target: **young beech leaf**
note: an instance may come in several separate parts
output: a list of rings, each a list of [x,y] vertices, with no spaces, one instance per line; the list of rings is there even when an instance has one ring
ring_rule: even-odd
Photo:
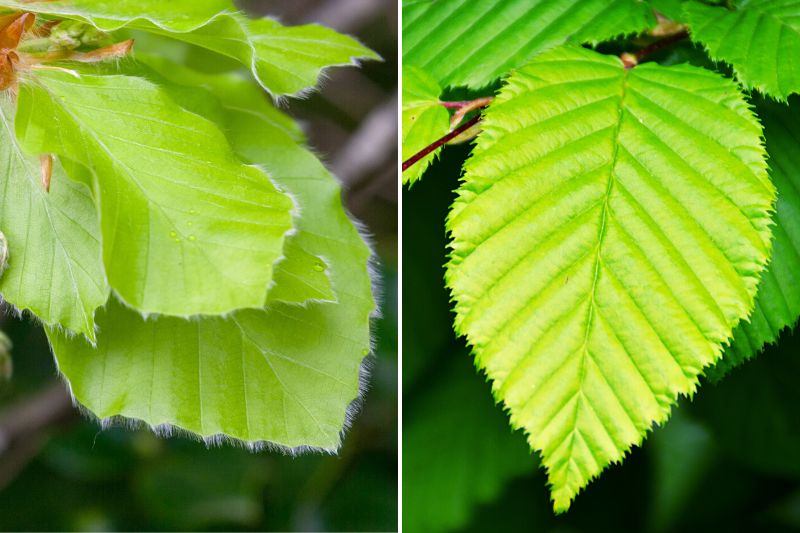
[[[99,206],[103,244],[103,256],[109,282],[125,302],[146,313],[161,313],[173,315],[218,314],[245,307],[262,307],[272,278],[272,265],[282,254],[285,233],[291,229],[292,199],[277,190],[266,175],[255,167],[243,165],[236,157],[221,130],[215,124],[178,106],[161,88],[145,79],[123,75],[101,76],[83,72],[76,77],[64,72],[40,71],[34,80],[20,86],[17,132],[25,148],[32,153],[57,153],[73,159],[93,169],[95,196]]]
[[[338,448],[349,407],[359,392],[361,364],[369,349],[369,319],[375,308],[367,267],[369,251],[341,206],[340,187],[312,153],[297,144],[281,123],[257,108],[243,109],[237,107],[252,101],[257,89],[244,80],[217,78],[217,87],[226,103],[226,127],[238,151],[268,169],[274,179],[297,199],[302,215],[297,222],[297,234],[303,247],[328,262],[337,303],[310,302],[303,306],[272,303],[262,310],[242,310],[225,317],[203,317],[189,321],[166,317],[147,320],[112,300],[97,316],[100,327],[97,349],[52,330],[48,332],[60,369],[68,379],[77,399],[99,417],[122,416],[143,420],[152,425],[173,425],[206,437],[218,434],[252,443],[266,441],[286,447],[310,446],[332,450]]]
[[[513,426],[523,428],[547,469],[556,511],[566,511],[577,492],[609,464],[621,460],[632,445],[639,443],[654,423],[663,423],[680,394],[692,394],[704,368],[717,360],[735,325],[751,311],[758,281],[769,255],[771,214],[776,192],[767,175],[760,126],[734,83],[710,71],[686,65],[668,67],[647,63],[626,71],[620,59],[577,48],[560,48],[541,56],[511,76],[488,111],[448,220],[453,250],[446,277],[456,303],[456,328],[473,345],[477,362],[492,380],[494,393],[508,407]]]
[[[153,32],[191,43],[237,60],[250,69],[259,83],[273,95],[295,95],[315,86],[326,67],[353,64],[362,59],[379,59],[378,55],[354,39],[319,25],[310,25],[287,27],[269,18],[252,19],[238,13],[230,0],[163,0],[99,2],[95,0],[64,0],[27,3],[0,1],[0,5],[45,14],[73,18],[93,24],[103,30],[110,31],[125,27]]]
[[[402,125],[402,160],[406,160],[447,133],[449,129],[449,113],[441,104],[439,98],[442,91],[434,79],[421,70],[415,67],[404,67],[403,72]],[[441,147],[402,173],[403,184],[412,184],[418,180],[433,161],[441,149]]]
[[[528,456],[523,435],[511,431],[504,413],[495,406],[487,393],[488,387],[481,376],[476,375],[464,353],[446,354],[452,361],[447,365],[437,386],[426,389],[422,396],[414,398],[408,411],[403,437],[405,451],[403,465],[404,495],[403,503],[404,527],[409,531],[434,533],[458,530],[466,526],[472,513],[478,505],[493,502],[512,479],[533,472],[536,466]]]
[[[259,120],[266,121],[296,142],[302,142],[303,136],[296,124],[286,115],[279,112],[267,100],[263,92],[255,88],[251,91],[243,91],[237,87],[231,88],[227,78],[199,74],[179,64],[157,57],[140,55],[136,64],[127,64],[123,71],[126,75],[145,76],[163,88],[175,102],[179,102],[187,110],[217,122],[230,138],[231,132],[232,113],[248,112],[257,116]],[[274,267],[273,280],[267,295],[267,302],[305,303],[310,300],[336,301],[329,276],[329,267],[324,259],[314,254],[312,246],[305,242],[302,233],[295,229],[285,238],[283,256]],[[214,87],[215,83],[224,87],[216,90],[220,93],[234,91],[236,99],[225,106],[204,86]],[[259,139],[256,152],[257,157],[265,147],[263,140]],[[309,215],[298,210],[295,214],[296,220]],[[262,135],[261,131],[251,133],[257,136]],[[237,144],[247,143],[242,138]]]
[[[102,264],[99,238],[100,234],[96,211],[89,190],[83,185],[69,180],[58,162],[54,163],[49,194],[43,188],[39,157],[23,154],[14,132],[14,108],[9,100],[0,96],[0,165],[4,170],[2,193],[0,197],[0,229],[7,238],[7,254],[1,256],[8,259],[8,269],[0,278],[0,292],[2,298],[19,309],[28,309],[49,326],[61,326],[95,340],[94,310],[106,302],[109,290]]]
[[[733,11],[722,5],[712,6],[697,2],[687,2],[684,7],[685,16],[691,30],[692,39],[706,47],[709,54],[714,61],[724,61],[732,65],[739,80],[748,88],[755,88],[766,94],[784,100],[791,94],[800,92],[800,63],[796,59],[800,54],[800,0],[733,0]]]
[[[205,24],[214,17],[224,13],[237,12],[234,3],[230,0],[117,0],[109,1],[87,0],[0,0],[0,8],[32,12],[62,18],[70,18],[89,22],[103,30],[113,30],[144,21],[154,26],[177,32],[192,30]]]
[[[763,100],[758,102],[756,109],[763,124],[769,158],[770,175],[777,188],[778,196],[773,233],[772,256],[768,267],[762,275],[753,311],[747,321],[743,321],[734,331],[734,341],[718,364],[708,372],[711,378],[718,381],[731,369],[756,355],[766,344],[775,342],[783,329],[795,326],[800,315],[800,149],[800,111],[797,106],[800,99],[791,98],[792,106]]]
[[[651,6],[639,0],[509,0],[502,2],[463,0],[403,0],[403,65],[416,65],[429,73],[444,87],[465,85],[473,87],[485,86],[514,69],[523,65],[538,53],[568,42],[574,43],[595,42],[621,35],[642,31],[656,24]]]

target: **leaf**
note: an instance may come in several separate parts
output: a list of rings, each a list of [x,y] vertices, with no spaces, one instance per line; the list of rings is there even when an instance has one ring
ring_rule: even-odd
[[[511,433],[505,415],[493,405],[486,392],[488,388],[481,378],[475,375],[463,353],[447,355],[452,361],[445,366],[437,385],[424,391],[424,395],[413,400],[404,429],[403,440],[404,457],[403,468],[404,493],[403,504],[404,527],[409,531],[438,532],[457,530],[466,526],[476,506],[494,501],[511,479],[534,471],[534,464],[528,456],[522,435]]]
[[[510,0],[503,2],[476,2],[472,0],[403,0],[403,64],[417,66],[429,73],[444,87],[465,85],[472,87],[486,86],[496,79],[523,65],[537,54],[565,43],[599,42],[617,36],[641,31],[656,24],[652,8],[645,3],[634,0]]]
[[[245,307],[261,307],[266,300],[273,264],[281,256],[286,232],[291,228],[291,199],[277,190],[262,171],[240,163],[217,125],[177,106],[159,87],[143,79],[125,76],[100,76],[82,72],[77,78],[63,72],[43,71],[37,74],[34,82],[20,85],[17,131],[23,145],[31,153],[56,153],[76,160],[95,171],[94,188],[100,211],[104,263],[110,284],[128,304],[144,312],[185,316],[197,314],[218,314]]]
[[[105,31],[113,31],[124,27],[157,33],[202,47],[237,60],[250,70],[263,88],[275,95],[300,95],[316,85],[327,67],[355,64],[361,59],[381,59],[378,55],[353,38],[318,25],[309,25],[288,27],[268,18],[252,19],[238,13],[230,0],[162,0],[102,2],[94,0],[65,0],[28,3],[0,2],[8,7],[85,21]]]
[[[375,308],[367,268],[369,251],[341,206],[340,187],[316,158],[258,109],[237,109],[256,90],[243,80],[227,79],[218,93],[225,101],[228,133],[238,151],[267,168],[276,181],[297,199],[302,216],[296,224],[301,244],[328,262],[337,303],[310,302],[304,306],[273,303],[262,310],[241,310],[225,317],[204,317],[190,321],[162,316],[148,321],[113,300],[97,317],[101,330],[95,350],[79,339],[70,339],[55,331],[48,332],[61,371],[68,379],[77,399],[100,418],[119,416],[142,420],[153,426],[177,427],[207,437],[220,434],[260,447],[265,441],[300,452],[308,446],[332,451],[338,448],[352,402],[359,394],[361,362],[369,350],[369,319]]]
[[[76,333],[82,333],[94,342],[94,310],[106,302],[109,290],[102,264],[96,213],[89,191],[82,185],[69,180],[58,162],[54,165],[50,193],[46,193],[42,181],[39,158],[23,154],[14,134],[14,110],[9,101],[3,100],[0,106],[0,166],[5,169],[0,188],[0,231],[5,234],[8,244],[8,269],[0,278],[0,292],[5,300],[20,309],[28,309],[49,326],[62,326]]]
[[[581,488],[641,440],[654,423],[663,423],[680,394],[692,394],[704,368],[717,360],[736,323],[751,311],[758,280],[769,254],[771,214],[775,191],[767,176],[760,127],[734,83],[710,71],[686,65],[666,68],[650,62],[626,71],[619,59],[582,49],[562,48],[541,56],[513,75],[489,108],[448,221],[453,250],[446,277],[456,303],[456,329],[473,345],[477,362],[493,382],[494,395],[508,407],[513,426],[526,429],[531,447],[540,451],[549,476],[555,511],[564,511]]]
[[[58,17],[75,19],[89,22],[101,29],[111,31],[127,26],[135,22],[145,22],[151,26],[177,32],[190,31],[206,24],[221,13],[234,13],[237,9],[231,0],[170,0],[166,2],[162,0],[119,0],[109,1],[87,0],[42,0],[24,1],[0,0],[0,7]]]
[[[790,94],[800,92],[800,63],[792,59],[800,55],[800,1],[792,0],[734,0],[735,11],[721,6],[711,6],[696,2],[685,3],[684,11],[691,30],[692,39],[705,47],[712,59],[732,64],[738,78],[746,88],[753,88],[784,101]]]
[[[441,104],[439,98],[442,90],[432,78],[420,69],[413,67],[403,67],[402,123],[402,159],[405,161],[447,133],[449,129],[449,113]],[[402,173],[403,183],[411,185],[416,182],[435,159],[441,149],[439,148]]]
[[[797,106],[800,102],[793,99],[794,107],[761,100],[757,106],[758,114],[764,125],[767,148],[769,155],[770,175],[777,188],[778,196],[773,237],[772,256],[768,268],[762,275],[753,312],[747,321],[743,321],[734,332],[734,341],[718,364],[709,371],[711,380],[718,381],[736,366],[753,357],[762,350],[765,345],[776,342],[780,333],[796,324],[800,315],[800,152],[800,113]]]

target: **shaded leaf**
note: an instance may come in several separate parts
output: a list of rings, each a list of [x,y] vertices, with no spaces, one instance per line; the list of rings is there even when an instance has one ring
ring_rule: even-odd
[[[712,6],[697,2],[685,3],[684,11],[691,30],[692,39],[706,47],[713,60],[726,62],[732,65],[739,80],[748,88],[755,88],[764,93],[785,100],[790,94],[800,92],[800,62],[793,59],[800,55],[800,0],[733,0],[734,11],[722,6]]]
[[[429,73],[443,87],[466,85],[472,87],[486,86],[496,79],[523,65],[537,54],[565,43],[597,42],[620,35],[643,31],[655,24],[655,17],[649,4],[635,0],[510,0],[502,2],[478,2],[470,0],[403,0],[403,64],[417,66]]]
[[[464,352],[448,355],[452,361],[446,366],[436,387],[426,390],[424,396],[415,399],[412,408],[405,413],[403,440],[404,457],[403,464],[404,497],[403,501],[404,525],[409,531],[428,532],[442,532],[456,530],[466,525],[476,506],[494,501],[499,495],[507,483],[514,478],[534,471],[535,466],[528,455],[523,436],[510,431],[506,415],[494,405],[487,393],[489,388],[482,378],[475,374]]]
[[[773,235],[772,254],[768,268],[762,275],[753,311],[747,321],[743,321],[734,332],[734,341],[721,360],[708,372],[711,379],[717,381],[726,375],[731,369],[759,353],[766,344],[776,342],[781,331],[794,326],[800,315],[800,113],[797,106],[789,106],[772,102],[760,101],[757,106],[758,115],[764,125],[767,148],[769,155],[770,175],[778,191],[778,196]]]
[[[413,67],[403,67],[402,123],[402,160],[405,161],[446,134],[449,129],[449,113],[441,104],[439,98],[442,90],[432,78],[420,69]],[[436,158],[441,148],[439,148],[402,173],[403,183],[411,185],[419,179],[428,167]]]

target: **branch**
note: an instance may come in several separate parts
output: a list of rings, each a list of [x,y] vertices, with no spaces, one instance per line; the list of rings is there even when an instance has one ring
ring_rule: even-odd
[[[437,149],[458,136],[476,124],[481,120],[481,115],[477,115],[454,130],[450,132],[422,150],[403,162],[402,169],[404,171]]]
[[[657,41],[644,48],[632,53],[624,53],[619,56],[624,64],[626,69],[632,68],[639,64],[644,59],[648,56],[653,54],[671,45],[681,41],[689,37],[688,31],[684,30]]]

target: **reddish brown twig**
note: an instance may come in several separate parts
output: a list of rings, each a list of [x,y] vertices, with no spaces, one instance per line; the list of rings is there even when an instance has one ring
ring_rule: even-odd
[[[482,115],[476,115],[476,116],[423,149],[402,163],[402,170],[404,171],[431,153],[451,140],[457,137],[480,121]]]
[[[635,52],[621,54],[620,57],[627,69],[633,68],[641,62],[646,57],[664,49],[669,46],[690,37],[688,31],[684,30],[657,41]]]

